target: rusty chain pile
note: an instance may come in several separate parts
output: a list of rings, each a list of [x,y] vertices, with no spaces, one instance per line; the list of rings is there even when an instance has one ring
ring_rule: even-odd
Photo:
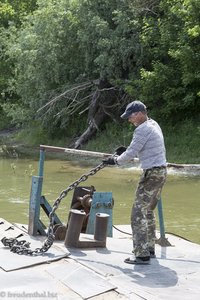
[[[55,212],[59,206],[62,199],[66,197],[69,191],[74,190],[80,183],[85,181],[87,180],[89,176],[93,176],[94,175],[99,171],[106,166],[103,162],[97,166],[89,171],[88,173],[82,175],[79,179],[75,181],[71,184],[64,190],[63,190],[55,201],[52,207],[52,209],[49,215],[49,224],[47,234],[47,238],[44,242],[41,248],[37,248],[33,250],[30,249],[30,243],[23,240],[20,241],[16,238],[19,238],[19,236],[15,238],[8,238],[4,237],[1,241],[3,245],[9,247],[11,251],[20,255],[39,255],[48,251],[53,244],[55,238],[53,229],[54,225],[54,222]]]

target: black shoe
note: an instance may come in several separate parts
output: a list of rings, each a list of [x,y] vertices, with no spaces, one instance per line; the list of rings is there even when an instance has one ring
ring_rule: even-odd
[[[130,264],[141,265],[145,265],[150,264],[150,256],[145,256],[147,257],[136,257],[135,259],[129,258],[125,259],[124,262]]]
[[[150,253],[150,258],[156,258],[156,256],[155,251],[149,251]]]

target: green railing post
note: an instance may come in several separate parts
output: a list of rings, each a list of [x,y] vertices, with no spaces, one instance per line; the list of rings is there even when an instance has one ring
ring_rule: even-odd
[[[38,172],[38,176],[32,176],[32,182],[30,198],[29,207],[29,220],[28,233],[31,235],[35,235],[39,232],[38,231],[41,226],[40,221],[40,205],[42,190],[43,179],[44,167],[44,149],[41,149],[40,151],[39,168]]]
[[[29,220],[28,233],[31,235],[37,235],[39,227],[40,213],[40,202],[42,187],[43,177],[37,176],[32,176],[32,182],[30,198],[29,207]]]
[[[39,165],[38,176],[43,177],[44,169],[45,152],[45,151],[44,149],[40,149],[40,154]]]
[[[171,246],[170,242],[169,242],[165,236],[165,230],[164,221],[163,212],[162,203],[162,199],[160,198],[157,204],[158,213],[159,221],[160,233],[160,237],[157,241],[158,244],[164,247],[169,246]]]
[[[160,197],[160,201],[159,199],[157,206],[158,212],[159,221],[160,233],[160,237],[163,237],[161,238],[165,237],[165,229],[164,224],[163,211],[162,204],[162,200]]]

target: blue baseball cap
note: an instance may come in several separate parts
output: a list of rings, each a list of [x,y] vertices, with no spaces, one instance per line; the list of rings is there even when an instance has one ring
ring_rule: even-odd
[[[142,111],[140,112],[146,112],[146,107],[141,101],[135,100],[137,101],[134,101],[128,104],[125,111],[121,116],[122,119],[128,119],[131,115],[133,113]]]

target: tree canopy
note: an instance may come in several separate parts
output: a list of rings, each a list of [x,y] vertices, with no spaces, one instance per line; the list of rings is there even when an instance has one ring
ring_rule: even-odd
[[[42,126],[53,132],[67,126],[77,116],[87,116],[91,111],[91,102],[93,107],[98,104],[106,115],[114,118],[127,103],[131,99],[141,99],[156,117],[172,121],[183,120],[185,115],[189,118],[200,113],[200,56],[200,2],[196,0],[93,0],[65,0],[57,1],[53,0],[23,1],[5,1],[1,3],[0,9],[1,21],[0,25],[1,55],[2,60],[0,66],[3,75],[0,79],[1,92],[1,106],[4,113],[10,117],[13,123],[24,124],[29,124],[36,119],[41,120]],[[100,88],[98,83],[103,81],[108,83]]]

